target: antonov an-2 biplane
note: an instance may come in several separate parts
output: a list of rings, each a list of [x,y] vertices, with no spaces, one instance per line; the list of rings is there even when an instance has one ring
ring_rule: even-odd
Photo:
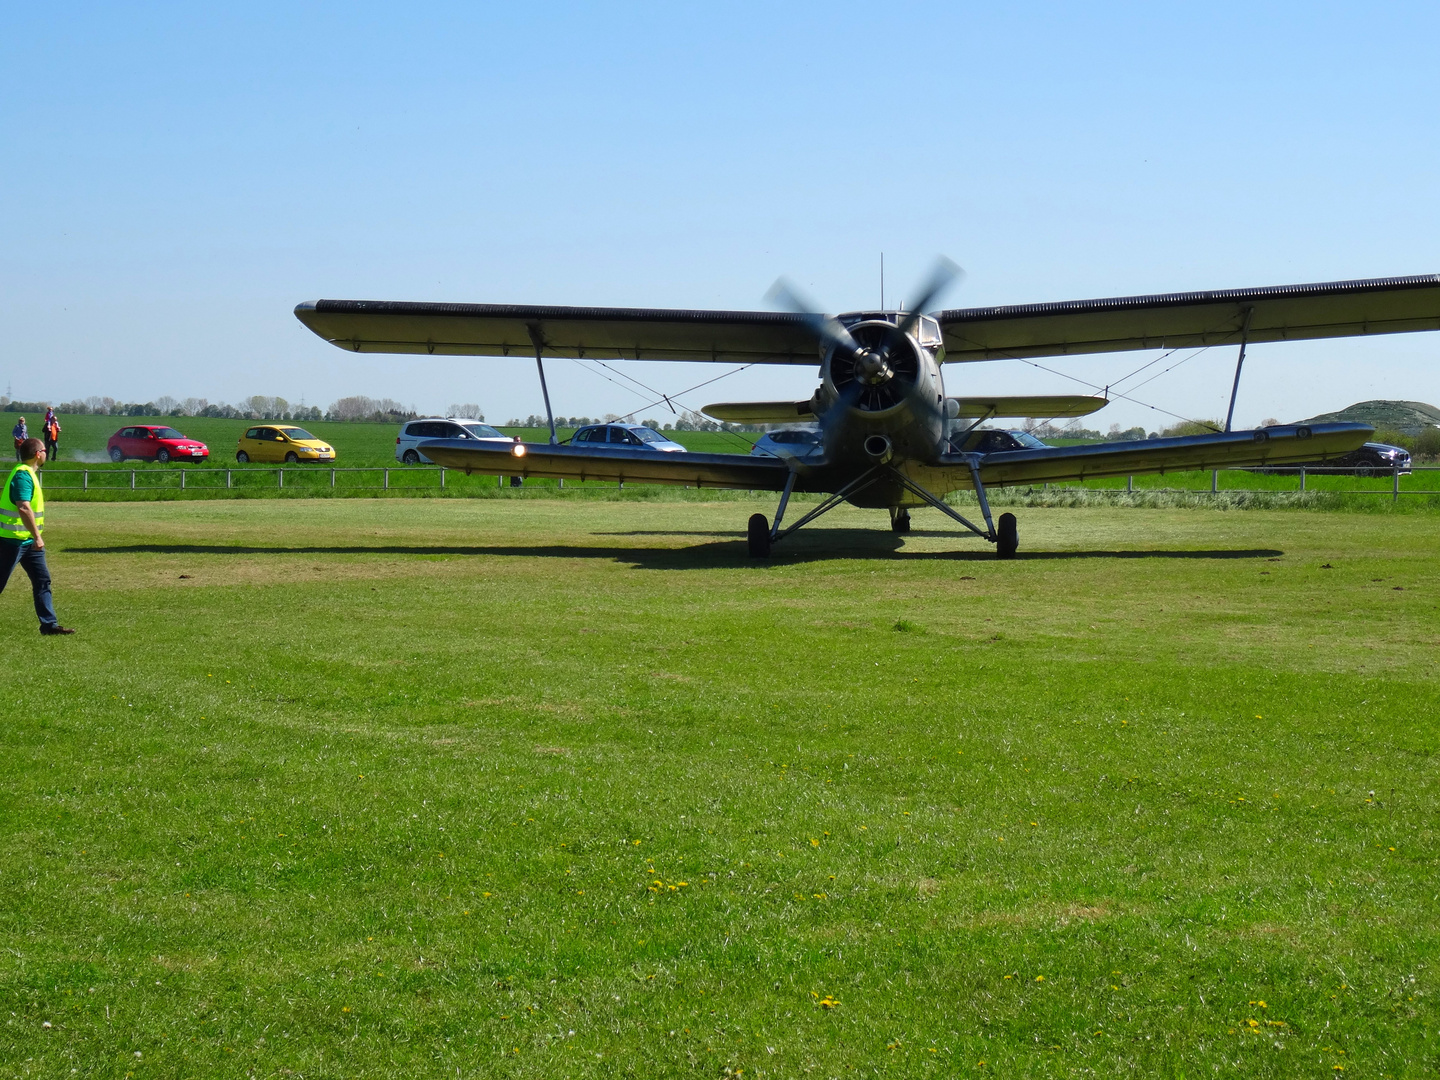
[[[1232,345],[1255,343],[1440,329],[1440,275],[1431,275],[924,312],[949,275],[941,271],[910,310],[873,310],[831,316],[808,310],[790,294],[791,312],[645,309],[335,300],[301,303],[294,312],[304,325],[336,346],[357,352],[536,357],[543,392],[545,357],[819,365],[820,385],[807,401],[710,404],[702,411],[719,420],[741,423],[814,422],[820,431],[820,452],[786,458],[557,444],[552,416],[549,444],[516,442],[510,448],[456,440],[431,440],[420,449],[435,462],[470,473],[779,491],[774,522],[757,513],[748,520],[749,554],[766,558],[773,544],[842,502],[889,510],[893,530],[909,531],[909,509],[930,505],[996,546],[1000,558],[1014,557],[1019,540],[1012,513],[993,521],[985,491],[997,487],[1171,471],[1323,461],[1356,449],[1374,432],[1368,424],[1340,423],[1278,426],[1191,436],[982,454],[967,451],[955,428],[999,417],[1078,417],[1103,407],[1103,396],[1026,397],[946,396],[941,365],[1133,350]],[[943,496],[958,489],[975,490],[984,527],[965,519]],[[787,501],[796,490],[828,496],[782,530]]]

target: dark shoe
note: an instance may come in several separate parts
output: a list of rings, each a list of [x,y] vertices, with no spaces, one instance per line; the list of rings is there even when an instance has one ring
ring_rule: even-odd
[[[41,625],[40,630],[41,635],[66,635],[76,633],[75,629],[62,627],[58,625],[52,626]]]

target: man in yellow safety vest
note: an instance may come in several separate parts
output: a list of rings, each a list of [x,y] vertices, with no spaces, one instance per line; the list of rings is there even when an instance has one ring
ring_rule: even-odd
[[[60,626],[54,610],[51,592],[51,580],[44,553],[43,525],[44,521],[44,500],[38,470],[46,461],[46,451],[40,439],[25,438],[18,450],[22,461],[13,467],[0,493],[0,592],[4,589],[17,563],[22,566],[31,580],[35,609],[40,621],[40,634],[45,635],[72,634],[75,630]]]

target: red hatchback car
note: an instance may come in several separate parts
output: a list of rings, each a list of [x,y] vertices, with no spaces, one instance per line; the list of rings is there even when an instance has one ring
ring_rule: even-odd
[[[200,441],[188,438],[174,428],[163,426],[136,426],[119,429],[108,441],[107,450],[111,460],[118,463],[128,458],[152,460],[164,463],[174,460],[202,461],[208,459],[208,447]]]

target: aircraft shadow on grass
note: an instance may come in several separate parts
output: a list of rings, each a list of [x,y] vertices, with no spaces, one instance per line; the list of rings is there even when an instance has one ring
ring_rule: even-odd
[[[717,540],[681,548],[654,548],[605,545],[455,545],[451,544],[363,545],[229,545],[149,543],[64,548],[67,553],[98,555],[148,554],[221,556],[228,555],[259,556],[267,555],[484,556],[611,560],[644,569],[709,569],[742,566],[755,568],[838,559],[881,559],[894,562],[937,561],[968,563],[996,561],[990,545],[947,551],[907,550],[902,536],[868,529],[830,529],[793,536],[764,563],[749,558],[745,536],[723,531],[640,531],[597,534],[605,536],[714,536]],[[1020,551],[1015,558],[1025,561],[1104,559],[1172,559],[1225,560],[1275,558],[1284,554],[1282,550],[1265,548],[1223,549],[1183,550],[1110,550]],[[964,538],[965,533],[929,532],[926,536]]]

